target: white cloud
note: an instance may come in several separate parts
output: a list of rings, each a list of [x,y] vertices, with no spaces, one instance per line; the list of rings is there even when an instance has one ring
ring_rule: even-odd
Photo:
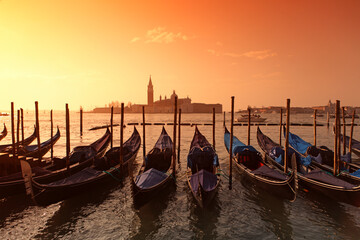
[[[209,49],[206,51],[213,55],[218,56],[225,56],[234,58],[245,57],[252,58],[258,60],[262,60],[271,57],[277,56],[277,53],[274,52],[270,50],[252,51],[246,52],[241,54],[230,52],[219,52],[215,50],[211,49]]]
[[[140,40],[140,38],[139,37],[135,37],[129,42],[134,43]]]
[[[242,54],[242,56],[244,56],[255,59],[260,60],[262,60],[271,57],[277,56],[277,53],[274,52],[270,50],[263,50],[261,51],[250,51]]]
[[[147,43],[166,43],[166,44],[174,42],[177,40],[181,40],[186,41],[192,38],[180,32],[171,32],[166,30],[166,28],[162,27],[157,27],[147,31],[146,35],[144,37],[144,42]],[[139,37],[134,37],[130,42],[130,43],[134,43],[139,41],[142,39]]]
[[[147,31],[146,38],[146,43],[170,43],[180,39],[185,41],[188,40],[188,37],[180,32],[176,33],[172,32],[168,32],[164,27],[157,27],[153,29]]]

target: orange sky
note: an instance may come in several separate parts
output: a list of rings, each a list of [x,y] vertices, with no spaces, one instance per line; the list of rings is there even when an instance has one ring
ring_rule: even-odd
[[[225,110],[230,110],[230,97],[235,95],[236,109],[251,106],[285,105],[286,98],[291,98],[293,106],[325,105],[329,99],[340,99],[343,105],[360,105],[360,1],[312,1],[232,1],[228,0],[216,1],[153,1],[41,0],[0,0],[0,79],[3,87],[0,96],[0,109],[9,110],[11,101],[15,101],[15,108],[34,109],[34,101],[38,100],[40,109],[64,109],[67,101],[72,109],[78,109],[81,104],[87,110],[115,101],[138,103],[145,103],[148,79],[152,75],[155,97],[170,95],[174,88],[180,97],[191,97],[194,102],[222,103]]]

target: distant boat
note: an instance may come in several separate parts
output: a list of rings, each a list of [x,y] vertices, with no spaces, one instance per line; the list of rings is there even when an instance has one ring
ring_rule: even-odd
[[[0,116],[9,116],[9,113],[4,112],[0,112]]]
[[[317,117],[324,117],[324,114],[316,114]],[[314,117],[314,114],[312,114],[311,117]]]
[[[0,140],[2,140],[5,136],[6,138],[7,133],[7,129],[5,123],[4,124],[4,128],[2,132],[0,134]]]
[[[250,121],[253,122],[262,122],[266,121],[266,118],[264,118],[257,114],[253,114],[251,115],[250,116]],[[248,122],[248,116],[247,114],[243,114],[244,115],[240,115],[242,116],[240,117],[235,120],[238,122]]]
[[[352,118],[352,115],[350,114],[345,114],[345,118]],[[335,116],[336,115],[332,114],[331,113],[330,118],[335,118]],[[355,118],[359,118],[359,115],[355,114]],[[340,118],[342,118],[342,114],[340,114]]]

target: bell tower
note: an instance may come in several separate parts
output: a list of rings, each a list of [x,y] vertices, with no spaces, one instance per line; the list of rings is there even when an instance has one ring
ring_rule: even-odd
[[[147,96],[148,98],[148,105],[153,105],[154,100],[153,95],[153,87],[151,78],[151,74],[150,76],[150,79],[149,80]]]

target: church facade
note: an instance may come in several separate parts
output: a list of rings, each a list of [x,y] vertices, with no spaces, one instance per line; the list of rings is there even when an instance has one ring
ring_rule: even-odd
[[[164,97],[164,100],[161,96],[158,100],[154,101],[154,88],[152,82],[151,76],[150,75],[149,83],[147,87],[147,104],[144,105],[140,104],[135,104],[125,107],[125,113],[142,113],[142,108],[145,107],[145,113],[174,113],[174,105],[176,94],[174,90],[170,98]],[[212,113],[214,107],[216,113],[222,113],[222,104],[214,104],[196,103],[192,103],[191,99],[188,97],[186,98],[178,98],[178,109],[181,109],[182,113]],[[95,108],[92,112],[109,112],[109,108]],[[116,113],[120,110],[115,107],[114,112]]]

